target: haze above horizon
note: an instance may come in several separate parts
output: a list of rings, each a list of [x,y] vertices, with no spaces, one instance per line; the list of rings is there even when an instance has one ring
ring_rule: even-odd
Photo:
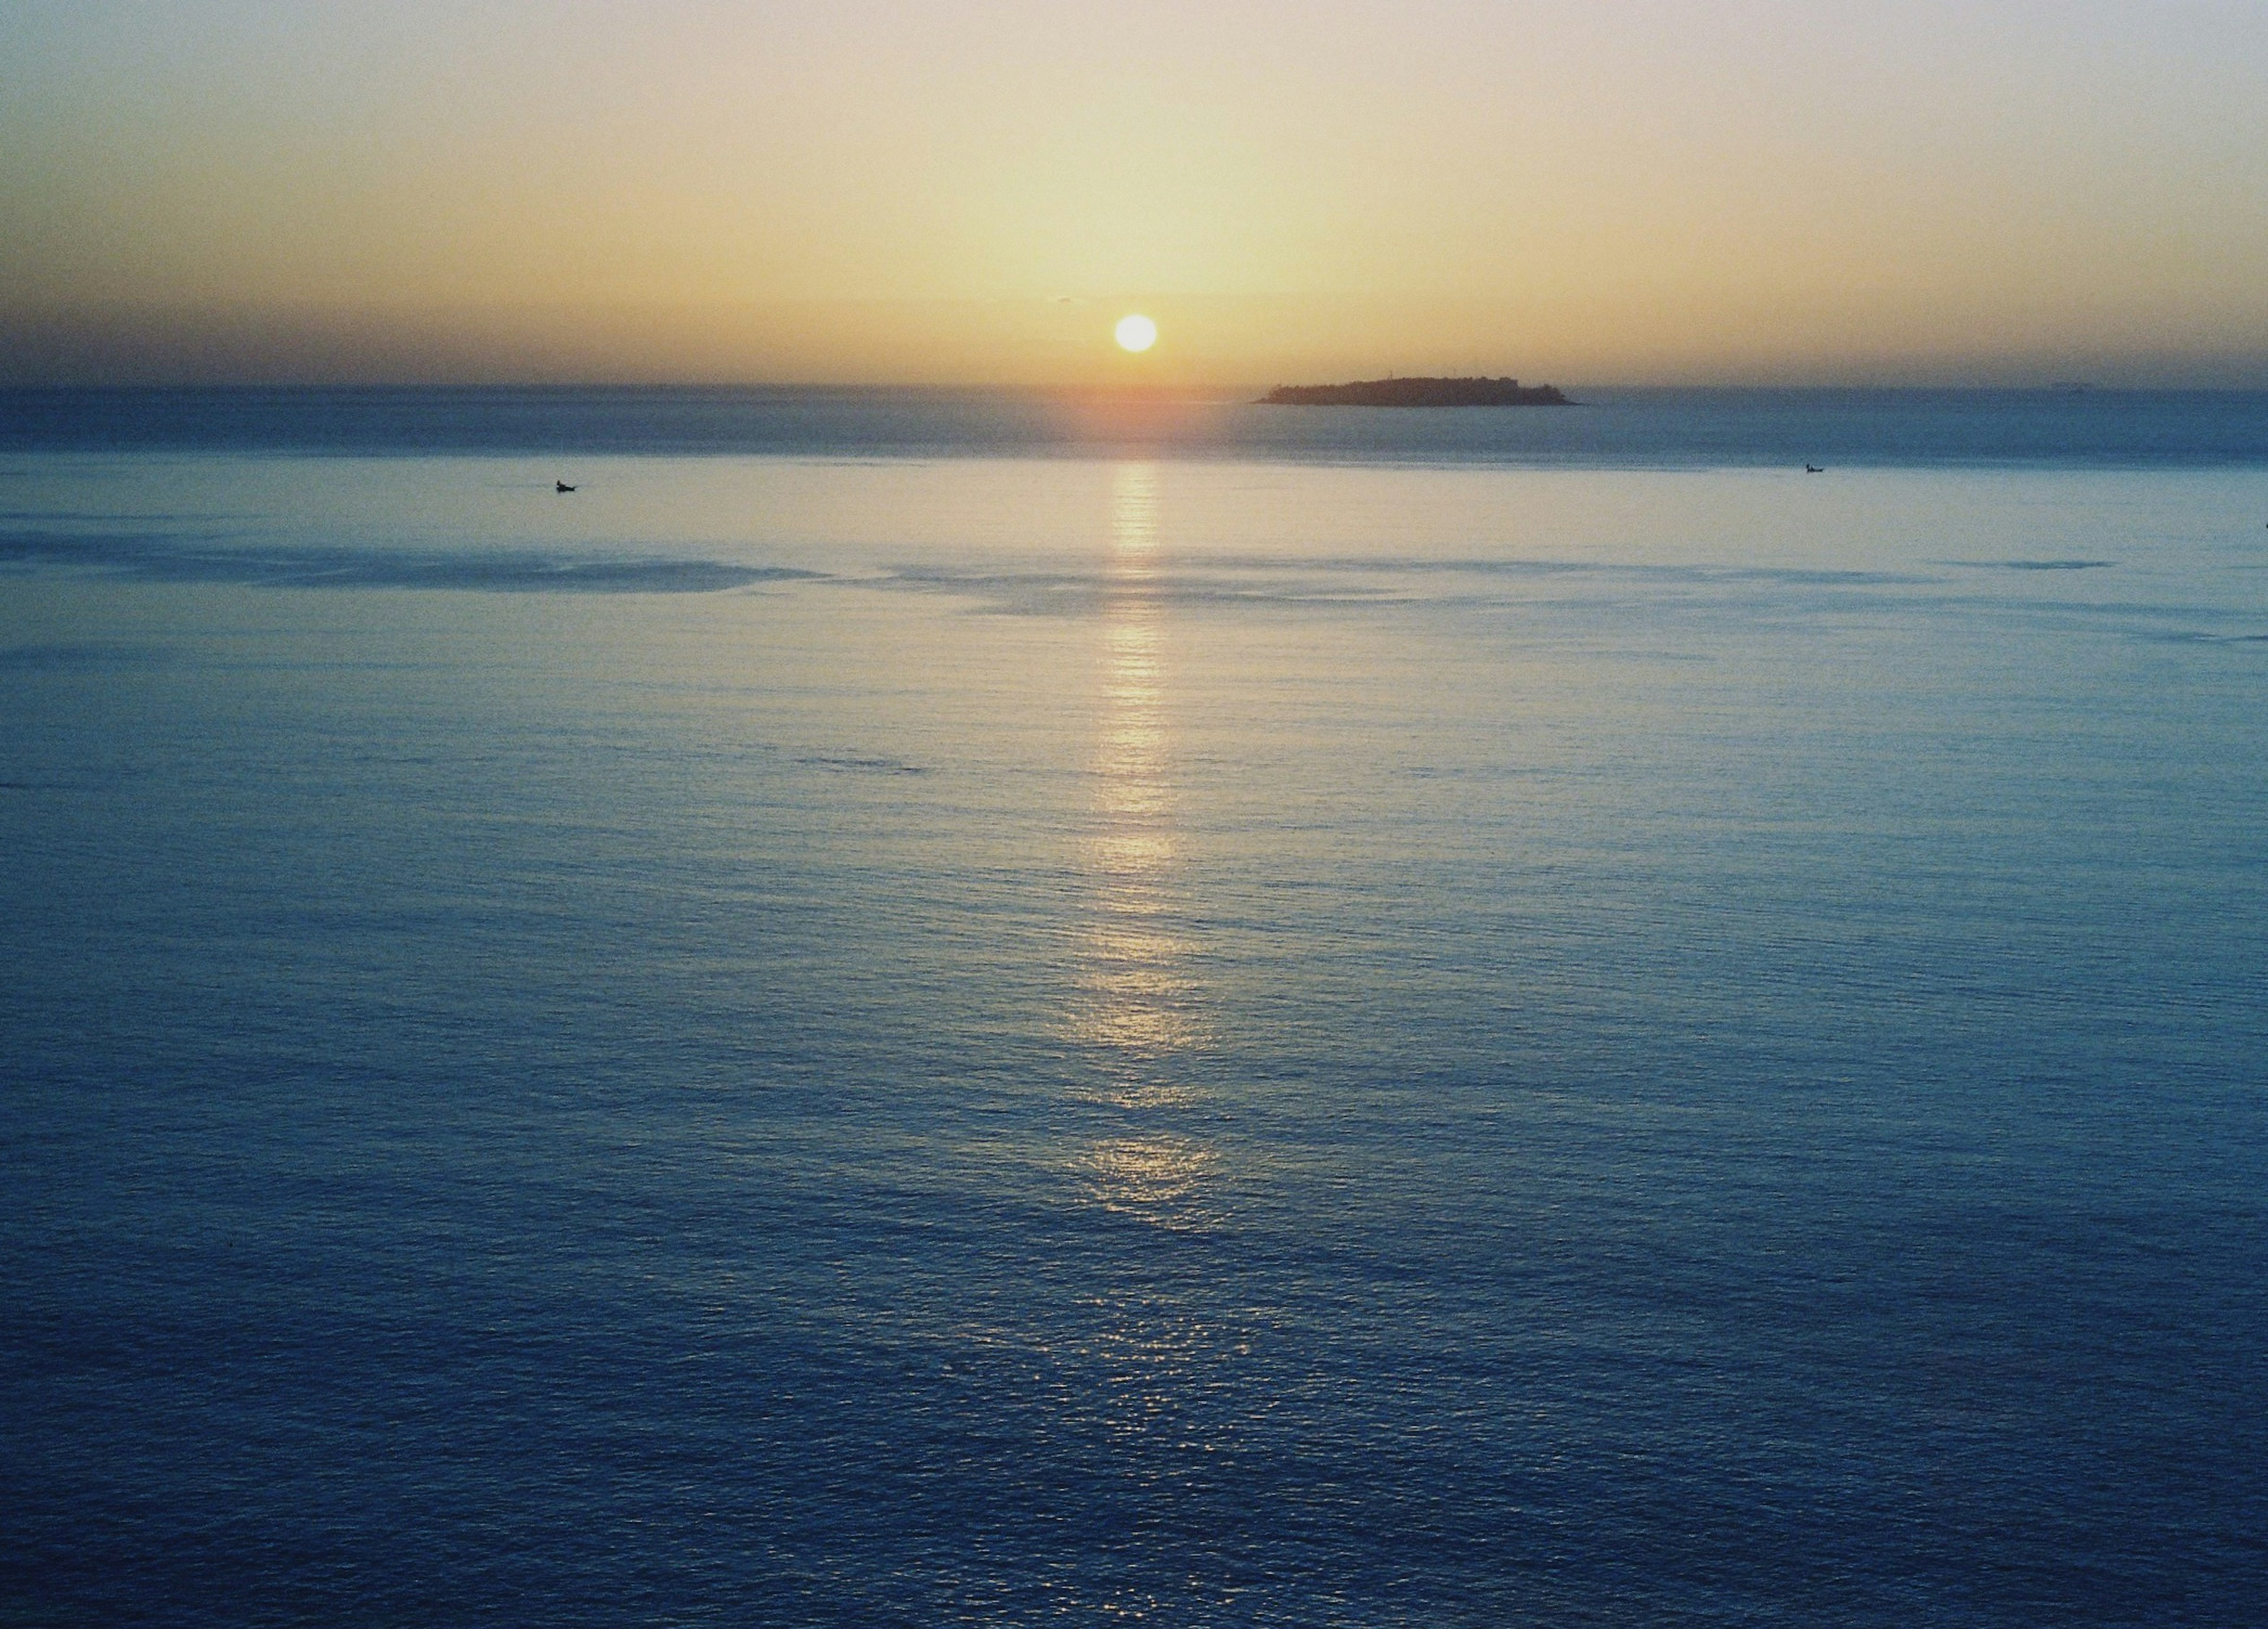
[[[1235,386],[1412,373],[1510,375],[1574,386],[1641,382],[2268,385],[2267,11],[2233,4],[1786,4],[1360,3],[1091,5],[854,0],[747,6],[663,0],[636,17],[559,3],[317,10],[260,0],[195,0],[166,8],[27,0],[0,18],[0,382],[695,381]],[[1154,349],[1123,351],[1113,325],[1137,311],[1158,322]]]

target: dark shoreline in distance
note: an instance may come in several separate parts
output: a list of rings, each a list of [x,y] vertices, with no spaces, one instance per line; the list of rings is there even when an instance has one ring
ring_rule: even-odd
[[[1311,406],[1437,407],[1575,406],[1557,387],[1549,385],[1522,387],[1516,379],[1410,377],[1354,382],[1339,385],[1300,387],[1278,386],[1259,399],[1257,404]]]

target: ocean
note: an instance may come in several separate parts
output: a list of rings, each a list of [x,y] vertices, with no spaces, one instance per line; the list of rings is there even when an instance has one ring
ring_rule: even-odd
[[[0,392],[0,1625],[2252,1625],[2268,1585],[2268,396],[2212,394],[1572,392],[1580,408],[1403,411],[939,391],[336,391]]]

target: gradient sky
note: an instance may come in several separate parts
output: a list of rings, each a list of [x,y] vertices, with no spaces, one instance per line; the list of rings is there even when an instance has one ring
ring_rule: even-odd
[[[992,0],[305,4],[269,0],[0,0],[0,378],[654,379],[1249,384],[1394,372],[1484,371],[1581,384],[1647,380],[2268,384],[2268,4],[2218,2],[1511,0]],[[1146,357],[1117,355],[1109,326],[1139,308],[1165,335]]]

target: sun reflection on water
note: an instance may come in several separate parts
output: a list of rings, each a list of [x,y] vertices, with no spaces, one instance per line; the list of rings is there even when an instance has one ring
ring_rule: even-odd
[[[1201,1041],[1185,964],[1191,948],[1177,921],[1181,912],[1174,888],[1179,856],[1158,579],[1158,473],[1152,464],[1127,463],[1114,474],[1112,541],[1102,610],[1102,671],[1093,778],[1092,823],[1083,855],[1093,902],[1082,944],[1080,1039],[1114,1054],[1123,1102],[1175,1101],[1182,1090],[1156,1065]]]
[[[1088,1150],[1086,1173],[1103,1208],[1170,1227],[1189,1227],[1211,1219],[1206,1179],[1218,1161],[1218,1153],[1197,1140],[1161,1131],[1102,1140]]]
[[[1206,1042],[1187,918],[1159,558],[1159,475],[1155,466],[1136,462],[1119,465],[1113,476],[1112,543],[1101,608],[1100,673],[1088,825],[1080,853],[1088,901],[1079,941],[1079,1001],[1073,1032],[1099,1058],[1105,1100],[1130,1115],[1124,1128],[1094,1143],[1080,1159],[1080,1175],[1104,1208],[1170,1228],[1204,1225],[1215,1208],[1207,1190],[1217,1153],[1159,1117],[1177,1118],[1199,1098],[1190,1065]]]

